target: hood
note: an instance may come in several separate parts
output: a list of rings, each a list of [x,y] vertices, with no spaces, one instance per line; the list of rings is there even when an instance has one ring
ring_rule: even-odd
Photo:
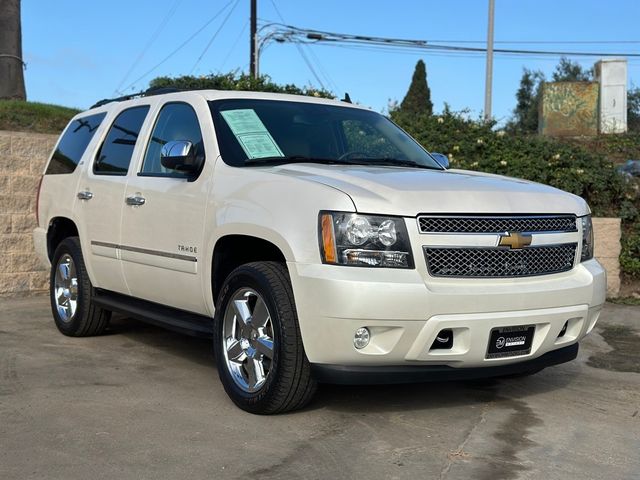
[[[327,185],[342,191],[351,197],[358,211],[363,213],[414,216],[420,213],[552,214],[571,213],[578,215],[589,214],[587,203],[579,197],[549,186],[523,180],[496,175],[454,169],[442,171],[410,168],[324,165],[306,164],[289,164],[274,168],[274,173],[290,176]]]

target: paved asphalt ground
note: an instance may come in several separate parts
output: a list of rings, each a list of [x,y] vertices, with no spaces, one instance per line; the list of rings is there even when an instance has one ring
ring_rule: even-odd
[[[0,479],[229,479],[349,479],[358,478],[467,479],[640,479],[640,307],[607,306],[597,330],[584,341],[577,361],[548,369],[530,378],[460,383],[442,383],[395,387],[323,387],[310,407],[292,414],[269,417],[252,416],[237,409],[227,398],[219,382],[209,343],[131,321],[115,320],[112,335],[80,339],[67,338],[56,332],[45,297],[0,300]]]

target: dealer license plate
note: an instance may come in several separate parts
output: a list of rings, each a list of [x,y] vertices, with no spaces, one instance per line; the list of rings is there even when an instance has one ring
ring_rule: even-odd
[[[510,327],[500,327],[492,329],[491,331],[486,358],[490,359],[526,355],[530,353],[535,330],[535,326],[514,326]]]

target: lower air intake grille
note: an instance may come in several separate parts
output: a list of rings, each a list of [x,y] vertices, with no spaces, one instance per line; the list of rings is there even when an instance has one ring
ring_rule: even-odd
[[[424,247],[424,252],[429,274],[435,277],[479,277],[490,278],[535,276],[570,271],[574,266],[577,243],[559,245],[532,247],[521,249],[495,248],[439,248]]]

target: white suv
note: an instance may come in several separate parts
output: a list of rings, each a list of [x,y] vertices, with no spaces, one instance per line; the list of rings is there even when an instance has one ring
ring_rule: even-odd
[[[40,187],[35,245],[43,261],[51,265],[51,305],[57,328],[67,336],[98,335],[106,329],[112,312],[119,312],[182,332],[212,337],[220,378],[229,396],[241,408],[254,413],[274,413],[300,408],[311,399],[318,383],[386,383],[525,374],[576,358],[579,340],[593,328],[605,299],[605,272],[593,257],[593,237],[588,206],[581,198],[538,183],[448,168],[446,157],[430,154],[386,117],[350,103],[297,96],[208,90],[153,94],[105,102],[75,117],[62,134],[45,171]]]

